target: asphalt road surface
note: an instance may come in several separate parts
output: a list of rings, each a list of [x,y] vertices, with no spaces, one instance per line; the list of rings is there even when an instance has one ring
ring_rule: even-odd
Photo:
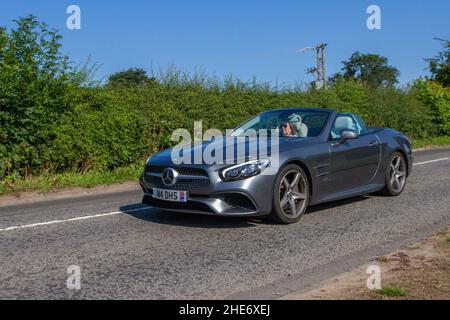
[[[140,190],[112,194],[0,207],[0,299],[157,299],[280,298],[294,291],[305,290],[323,280],[367,262],[375,257],[414,243],[450,224],[450,148],[416,153],[414,171],[405,191],[400,197],[364,196],[310,208],[300,223],[286,226],[259,220],[216,217],[169,213],[142,207]],[[68,266],[80,266],[81,274],[81,290],[67,289]]]

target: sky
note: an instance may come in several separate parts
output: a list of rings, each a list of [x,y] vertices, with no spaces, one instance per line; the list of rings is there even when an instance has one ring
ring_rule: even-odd
[[[253,79],[279,85],[291,85],[311,82],[313,78],[305,70],[315,64],[315,52],[297,54],[295,50],[323,42],[328,44],[326,62],[329,75],[338,72],[342,66],[341,61],[348,59],[354,51],[379,54],[387,57],[390,63],[401,71],[400,83],[405,84],[421,76],[427,75],[425,58],[434,56],[440,48],[440,43],[432,39],[438,37],[450,40],[450,0],[340,0],[305,1],[301,0],[229,0],[225,1],[205,0],[108,0],[8,0],[3,0],[0,11],[0,25],[9,28],[14,26],[12,19],[30,14],[36,15],[42,21],[59,30],[63,36],[63,50],[77,65],[89,59],[101,66],[95,76],[102,80],[112,73],[132,67],[141,67],[148,71],[166,67],[171,64],[184,71],[193,72],[200,70],[220,78],[231,75],[246,81]],[[69,5],[78,5],[81,10],[81,30],[69,30],[66,26],[67,15],[66,10]],[[369,16],[366,11],[369,5],[378,5],[381,10],[381,30],[368,30],[366,23]]]

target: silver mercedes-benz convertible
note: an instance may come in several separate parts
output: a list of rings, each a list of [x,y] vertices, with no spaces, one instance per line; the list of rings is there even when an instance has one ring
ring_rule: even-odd
[[[305,212],[308,206],[379,191],[389,196],[398,196],[403,192],[408,177],[411,173],[413,161],[411,143],[405,135],[392,129],[367,127],[359,115],[348,113],[339,113],[334,110],[309,108],[290,108],[263,112],[226,134],[223,138],[185,145],[181,152],[172,148],[153,155],[148,159],[140,179],[140,184],[144,192],[143,203],[155,207],[171,211],[228,216],[269,216],[278,222],[287,224],[297,222]],[[224,161],[187,161],[180,163],[180,156],[189,159],[198,151],[204,152],[212,149],[216,150],[211,153]],[[240,149],[245,156],[238,157]],[[213,143],[217,148],[210,148]]]

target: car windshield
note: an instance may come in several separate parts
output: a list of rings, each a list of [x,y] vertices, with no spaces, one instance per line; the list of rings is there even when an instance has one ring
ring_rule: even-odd
[[[270,135],[272,129],[279,130],[280,136],[289,137],[313,137],[320,134],[327,121],[329,114],[327,111],[319,111],[300,109],[281,110],[265,112],[253,118],[235,129],[231,135],[234,136],[246,136],[259,135],[263,131]]]

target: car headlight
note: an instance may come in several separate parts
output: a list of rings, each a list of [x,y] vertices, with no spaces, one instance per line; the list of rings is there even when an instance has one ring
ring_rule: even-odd
[[[270,159],[262,159],[260,160],[256,160],[233,166],[223,169],[220,173],[222,180],[226,181],[243,179],[254,176],[259,174],[266,168],[270,165]]]

